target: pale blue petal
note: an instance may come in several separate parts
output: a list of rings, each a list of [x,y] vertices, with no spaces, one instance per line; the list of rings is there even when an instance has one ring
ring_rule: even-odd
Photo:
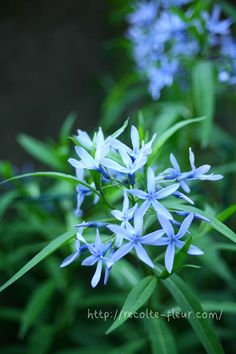
[[[90,256],[84,259],[82,263],[83,266],[90,266],[94,265],[97,261],[98,260],[97,256],[93,255],[91,256]]]
[[[96,236],[95,243],[95,247],[98,252],[102,250],[103,246],[103,244],[100,237],[99,231],[100,230],[96,229]]]
[[[129,207],[129,199],[126,191],[125,190],[123,197],[124,195],[123,204],[123,211],[127,211]]]
[[[77,178],[79,179],[77,180],[83,181],[84,179],[84,169],[82,168],[76,168],[76,169],[75,173]]]
[[[154,200],[152,201],[151,202],[151,203],[156,211],[158,215],[162,215],[163,217],[167,219],[172,220],[173,218],[169,211],[159,202],[155,200]]]
[[[132,166],[132,161],[130,157],[126,151],[124,150],[120,150],[119,152],[122,159],[125,165],[129,168]]]
[[[126,239],[130,239],[132,235],[130,235],[130,233],[124,228],[118,225],[114,225],[110,224],[111,225],[107,225],[107,228],[117,235],[123,235]]]
[[[161,237],[160,239],[156,240],[154,244],[152,245],[159,246],[168,245],[170,243],[170,239],[166,237]]]
[[[197,177],[201,180],[209,180],[214,181],[219,180],[223,178],[223,176],[219,174],[213,174],[213,173],[209,175],[201,175]]]
[[[190,213],[184,220],[181,225],[179,230],[176,236],[176,238],[181,238],[187,233],[190,226],[192,222],[194,217],[193,213]]]
[[[65,258],[61,264],[60,265],[61,268],[65,267],[72,263],[74,261],[79,257],[80,253],[78,250],[77,252],[76,252],[69,256]]]
[[[106,285],[108,280],[109,275],[111,268],[112,267],[106,267],[105,270],[104,281],[104,285]]]
[[[142,246],[141,244],[135,244],[134,247],[136,252],[139,259],[151,267],[154,268],[154,265],[152,261],[146,251]]]
[[[152,201],[150,200],[145,200],[145,202],[141,205],[140,209],[142,210],[143,215],[144,215],[152,203]]]
[[[147,157],[140,155],[139,155],[134,162],[133,165],[132,169],[133,173],[137,171],[143,167],[146,163],[147,161]]]
[[[175,247],[173,243],[170,243],[167,247],[165,255],[165,265],[168,272],[171,273],[171,272],[173,268],[174,259],[175,253]]]
[[[189,149],[189,159],[192,170],[196,169],[195,168],[195,157],[193,152],[192,151],[191,146]]]
[[[180,185],[183,190],[187,193],[191,192],[190,191],[190,189],[186,182],[182,180],[181,182],[180,180]]]
[[[167,197],[174,193],[179,187],[179,184],[177,183],[175,184],[174,184],[164,188],[157,192],[155,194],[156,199],[162,199]]]
[[[155,245],[155,242],[163,236],[164,232],[163,230],[159,230],[155,231],[144,236],[140,238],[140,242],[143,244],[148,245]]]
[[[84,166],[83,163],[82,163],[79,161],[73,158],[69,158],[68,161],[71,165],[77,169],[81,169],[82,168],[83,170]]]
[[[76,131],[78,132],[78,136],[76,136],[76,140],[83,146],[87,149],[90,150],[92,150],[92,141],[88,134],[86,134],[88,133],[79,129]]]
[[[161,215],[158,215],[158,219],[161,225],[161,226],[165,232],[168,237],[172,237],[174,234],[174,230],[172,225],[170,221],[166,218]]]
[[[110,259],[110,263],[113,264],[130,252],[133,248],[133,243],[131,242],[129,242],[127,243],[122,246],[116,251],[114,253]]]
[[[139,135],[138,131],[136,127],[132,125],[131,128],[131,140],[133,148],[134,151],[138,151],[139,149],[140,142]]]
[[[155,175],[153,169],[150,167],[149,166],[147,173],[147,189],[149,193],[155,193],[155,183],[156,183],[155,179]]]
[[[102,261],[100,260],[97,265],[96,270],[92,279],[91,284],[93,288],[96,287],[96,286],[99,282],[101,277],[102,267]]]
[[[132,195],[138,198],[143,199],[147,199],[148,195],[147,193],[142,191],[143,190],[134,189],[127,191]]]
[[[141,208],[140,208],[136,210],[134,214],[134,227],[136,235],[140,235],[142,234],[143,226],[143,212]]]
[[[138,205],[137,202],[132,208],[126,211],[126,215],[128,220],[132,219],[135,211],[137,209]]]
[[[116,139],[110,139],[109,142],[111,146],[115,149],[119,151],[123,150],[129,153],[132,153],[132,150],[127,146],[123,143]]]
[[[172,165],[177,173],[180,173],[181,172],[180,167],[174,155],[174,154],[171,153],[170,156],[170,160]]]
[[[200,249],[197,247],[193,245],[190,245],[190,246],[187,252],[189,255],[201,255],[205,253]]]
[[[200,175],[207,173],[210,169],[212,167],[209,165],[203,165],[199,167],[194,170],[194,177]]]
[[[123,220],[122,216],[123,218],[123,213],[121,211],[117,210],[113,210],[112,212],[111,210],[111,214],[117,219],[121,221]]]
[[[177,191],[173,193],[173,196],[178,197],[176,198],[182,199],[189,203],[193,205],[194,203],[189,197],[182,193],[178,191]]]
[[[91,168],[96,166],[96,163],[94,159],[83,147],[77,146],[75,148],[77,154],[81,159],[82,160],[83,160],[84,165],[89,167],[90,165],[90,169]]]
[[[100,162],[103,166],[109,168],[107,169],[112,169],[112,170],[124,173],[126,172],[126,168],[122,166],[116,162],[108,158],[102,158]]]
[[[115,245],[117,248],[120,248],[122,244],[123,240],[123,236],[120,234],[116,234]]]

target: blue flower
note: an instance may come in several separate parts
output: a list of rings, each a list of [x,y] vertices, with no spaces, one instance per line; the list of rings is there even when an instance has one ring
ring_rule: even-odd
[[[137,69],[144,79],[148,79],[148,90],[154,100],[159,99],[161,91],[164,87],[171,86],[176,78],[180,78],[182,73],[194,63],[193,58],[197,55],[202,58],[207,52],[208,57],[216,57],[223,56],[223,49],[224,43],[230,35],[230,26],[233,22],[229,19],[221,19],[220,12],[220,6],[214,6],[211,14],[205,11],[199,13],[194,7],[190,7],[184,11],[173,9],[173,7],[180,7],[190,2],[189,0],[164,0],[162,1],[138,2],[136,8],[127,18],[130,25],[127,34],[133,45],[133,55]],[[236,84],[236,69],[235,56],[226,56],[223,58],[228,60],[227,66],[231,67],[223,70],[221,61],[215,60],[218,73],[218,77],[221,82],[226,82],[232,84]]]
[[[82,209],[81,211],[81,206],[84,200],[85,196],[88,196],[92,194],[92,190],[87,187],[80,184],[76,186],[77,198],[77,202],[75,214],[78,216],[82,216],[83,214]],[[76,172],[76,176],[80,181],[84,181],[84,169],[78,169],[77,167]],[[96,194],[95,194],[93,202],[93,204],[96,204],[98,202],[99,198],[100,197]],[[95,184],[93,182],[90,187],[95,188]]]
[[[158,4],[156,0],[148,2],[147,1],[138,3],[137,2],[136,7],[134,10],[128,17],[128,21],[134,25],[142,25],[146,26],[150,24],[155,18],[157,13],[158,8]]]
[[[153,169],[149,166],[147,173],[147,192],[137,189],[128,190],[129,193],[139,198],[140,199],[144,200],[144,202],[141,207],[144,213],[147,211],[150,206],[154,206],[153,207],[157,213],[169,219],[173,219],[172,214],[171,216],[170,212],[157,200],[165,198],[171,195],[179,188],[179,184],[174,184],[167,187],[163,188],[158,191],[156,189],[156,182],[155,175]]]
[[[210,173],[212,174],[205,174],[210,170],[211,166],[209,165],[203,165],[197,168],[195,165],[195,157],[190,147],[189,150],[189,159],[192,170],[188,172],[181,172],[180,166],[179,165],[174,155],[172,153],[170,156],[170,160],[173,167],[168,169],[163,172],[163,175],[166,175],[165,179],[175,180],[179,182],[181,187],[186,193],[190,193],[190,188],[186,182],[189,180],[193,180],[197,179],[202,180],[210,180],[214,181],[223,178],[223,176],[218,174]],[[184,198],[182,194],[183,199],[185,199],[186,199],[186,195],[185,198]]]
[[[83,231],[83,227],[81,227],[78,232],[76,236],[75,247],[75,252],[64,259],[60,266],[61,268],[65,267],[69,265],[73,262],[79,257],[81,253],[87,249],[87,245],[85,240],[84,239],[82,235]],[[82,241],[86,244],[81,245],[81,241]]]
[[[103,166],[104,166],[109,169],[130,175],[132,176],[135,172],[139,170],[145,165],[147,161],[147,157],[142,155],[138,155],[137,159],[132,159],[129,155],[125,150],[120,150],[119,153],[122,159],[123,163],[123,165],[117,162],[112,160],[109,158],[104,158],[102,161]]]
[[[141,146],[140,145],[140,139],[138,131],[136,127],[132,125],[131,128],[131,133],[130,133],[132,145],[132,149],[117,139],[110,139],[110,142],[111,146],[120,152],[121,151],[125,151],[132,159],[132,160],[136,159],[140,157],[145,157],[149,155],[152,151],[152,145],[154,140],[156,136],[156,133],[149,142],[145,144],[143,140]]]
[[[127,195],[127,192],[124,192],[123,207],[121,211],[119,210],[115,210],[111,211],[111,213],[117,220],[121,221],[121,227],[123,227],[133,218],[135,210],[137,209],[137,204],[136,204],[131,208],[129,208],[129,199]],[[116,246],[119,247],[121,246],[123,240],[123,236],[121,235],[117,235],[116,242]]]
[[[124,193],[123,206],[122,210],[115,210],[111,211],[111,214],[118,220],[122,221],[121,226],[125,226],[126,223],[132,219],[135,211],[137,207],[137,204],[136,204],[131,208],[129,208],[129,199],[127,195],[127,194],[126,190]]]
[[[70,164],[76,168],[84,169],[95,170],[101,171],[101,161],[109,152],[110,146],[109,144],[105,142],[103,133],[101,129],[100,128],[96,136],[95,152],[93,157],[92,153],[90,153],[84,148],[80,146],[76,146],[75,149],[77,154],[80,159],[79,161],[73,158],[71,158],[68,160]]]
[[[72,158],[68,160],[71,165],[77,169],[81,169],[96,170],[100,172],[105,178],[109,178],[109,176],[105,170],[102,165],[102,161],[108,154],[110,150],[110,139],[116,139],[124,130],[127,124],[124,124],[123,127],[118,130],[110,136],[108,136],[105,140],[103,132],[101,127],[99,128],[97,134],[96,132],[92,141],[87,133],[80,130],[78,130],[78,136],[76,137],[77,141],[83,146],[76,146],[75,149],[78,156],[81,159],[79,160]]]
[[[82,265],[87,266],[93,266],[96,262],[97,264],[96,269],[91,282],[92,287],[96,287],[100,280],[102,272],[102,267],[104,263],[105,267],[104,285],[106,284],[111,267],[110,262],[108,266],[109,259],[110,258],[106,255],[109,249],[111,249],[111,242],[104,244],[101,240],[99,233],[99,231],[97,228],[95,243],[93,244],[87,244],[87,247],[91,255],[83,260]]]
[[[209,13],[204,11],[202,14],[202,15],[205,20],[205,25],[210,35],[227,35],[229,32],[229,28],[232,23],[232,21],[228,19],[222,20],[220,20],[220,15],[221,9],[219,5],[217,5],[213,7],[212,13],[210,16]]]
[[[191,149],[190,147],[189,150],[189,159],[191,167],[192,168],[191,172],[187,172],[185,176],[180,177],[180,179],[185,178],[190,179],[209,180],[215,181],[216,180],[222,179],[224,177],[221,175],[212,173],[210,174],[205,174],[210,170],[211,166],[209,165],[203,165],[197,168],[196,169],[195,162],[195,158],[194,154]]]
[[[110,265],[116,262],[127,254],[134,248],[139,259],[154,269],[154,265],[148,254],[142,245],[152,245],[164,234],[163,230],[158,230],[148,234],[142,237],[143,229],[143,213],[141,209],[137,209],[134,214],[134,227],[128,222],[125,227],[120,226],[116,225],[108,225],[107,227],[114,233],[119,237],[122,236],[127,242],[121,246],[118,250],[114,252],[110,259]]]
[[[183,247],[185,243],[180,240],[188,231],[194,217],[191,212],[184,220],[181,225],[177,234],[175,235],[173,227],[170,221],[159,214],[158,219],[167,237],[163,237],[156,241],[154,245],[160,246],[167,245],[165,256],[165,267],[170,274],[173,268],[175,253],[175,247],[179,248]],[[190,245],[190,246],[187,252],[190,255],[200,255],[204,253],[196,246]]]

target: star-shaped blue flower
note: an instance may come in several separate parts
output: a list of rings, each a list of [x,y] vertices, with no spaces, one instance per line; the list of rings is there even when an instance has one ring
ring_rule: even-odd
[[[172,215],[170,213],[158,200],[165,198],[171,195],[179,188],[179,184],[174,184],[164,188],[158,191],[156,189],[156,182],[155,175],[153,169],[149,166],[147,173],[147,191],[145,192],[141,190],[137,189],[128,190],[129,193],[139,198],[140,199],[144,200],[144,201],[142,205],[143,214],[147,211],[150,206],[154,206],[153,207],[157,213],[158,214],[163,216],[169,219],[173,219]]]
[[[107,227],[120,238],[120,234],[125,240],[129,241],[124,244],[111,256],[110,260],[111,264],[115,263],[117,261],[122,258],[127,254],[134,248],[139,259],[154,269],[154,265],[148,254],[143,246],[144,245],[154,245],[160,237],[164,234],[164,230],[158,230],[148,234],[142,237],[143,229],[143,213],[141,209],[137,209],[134,214],[134,227],[129,223],[126,224],[126,227],[122,227],[117,225],[108,225]]]
[[[175,235],[173,227],[169,220],[160,215],[159,214],[158,219],[167,237],[162,237],[154,243],[158,246],[167,245],[165,256],[165,267],[170,274],[173,268],[175,253],[175,247],[180,248],[184,246],[185,242],[180,240],[188,231],[191,224],[193,220],[194,216],[191,212],[184,220],[181,225],[177,234]],[[187,253],[191,255],[200,255],[204,253],[196,246],[190,245],[189,249],[188,249]]]
[[[97,264],[96,269],[91,282],[92,287],[96,287],[100,280],[102,272],[102,267],[104,263],[105,266],[104,285],[106,284],[111,267],[111,264],[109,260],[110,258],[110,254],[108,257],[107,253],[110,248],[111,250],[111,242],[104,244],[101,240],[99,233],[99,231],[97,228],[96,232],[96,236],[95,243],[93,244],[87,244],[87,247],[91,255],[83,260],[82,265],[87,266],[93,266],[96,262]],[[109,266],[108,264],[109,261]]]

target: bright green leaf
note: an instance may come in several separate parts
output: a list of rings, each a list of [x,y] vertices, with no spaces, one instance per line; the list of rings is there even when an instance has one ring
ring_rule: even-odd
[[[137,310],[145,304],[155,290],[157,283],[157,279],[152,276],[148,276],[143,279],[132,289],[128,295],[122,308],[118,316],[110,327],[107,331],[106,334],[108,334],[115,330],[134,314]]]

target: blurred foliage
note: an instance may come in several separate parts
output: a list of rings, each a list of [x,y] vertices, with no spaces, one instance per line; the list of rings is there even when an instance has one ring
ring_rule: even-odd
[[[1,185],[0,212],[1,224],[0,271],[1,285],[6,281],[41,250],[60,235],[60,248],[51,254],[24,276],[20,280],[0,294],[1,298],[0,312],[1,338],[0,354],[57,354],[142,353],[205,353],[195,332],[201,335],[203,341],[207,341],[212,330],[204,321],[192,321],[193,332],[186,319],[163,318],[150,320],[133,318],[128,320],[108,335],[104,334],[114,322],[114,316],[128,300],[127,294],[135,289],[132,306],[134,312],[146,303],[141,301],[137,307],[135,302],[140,290],[136,286],[151,276],[141,265],[123,260],[113,269],[107,287],[102,286],[92,290],[90,284],[91,270],[81,269],[75,263],[62,271],[59,267],[60,263],[71,251],[73,233],[63,234],[81,220],[74,215],[75,199],[74,182],[60,176],[53,178],[31,176]],[[127,41],[124,37],[111,40],[104,45],[105,51],[114,68],[102,81],[107,93],[102,109],[100,123],[108,133],[115,130],[128,115],[139,127],[140,135],[156,132],[159,137],[170,128],[179,124],[184,127],[174,133],[158,150],[158,169],[167,164],[166,158],[172,150],[185,168],[188,163],[187,149],[191,145],[197,153],[199,164],[206,161],[214,166],[214,172],[224,174],[224,181],[216,185],[206,183],[195,187],[198,201],[209,217],[216,215],[220,221],[225,222],[231,229],[235,229],[236,152],[234,115],[236,111],[236,97],[234,92],[214,85],[211,81],[212,75],[210,65],[205,62],[197,63],[191,79],[192,83],[190,92],[181,93],[175,85],[163,93],[162,99],[154,103],[147,93],[146,85],[134,71]],[[174,276],[156,281],[148,296],[148,303],[143,307],[164,313],[178,311],[177,305],[184,311],[194,309],[223,313],[221,319],[211,321],[215,332],[220,340],[226,353],[236,352],[235,336],[236,294],[235,275],[236,267],[235,258],[236,246],[229,239],[225,238],[209,225],[202,223],[196,231],[199,246],[207,252],[197,260],[201,265],[200,269],[180,266]],[[72,113],[67,119],[59,134],[58,140],[42,142],[21,133],[18,138],[19,144],[48,170],[71,175],[75,173],[66,161],[72,155],[72,146],[68,138],[76,127],[76,117]],[[124,19],[131,7],[131,1],[110,1],[110,24],[113,31],[125,31]],[[3,180],[13,177],[17,174],[34,172],[33,168],[26,165],[20,170],[7,161],[0,161],[0,175]],[[86,202],[84,220],[88,215],[94,217],[99,214],[100,205],[94,206]],[[192,124],[186,123],[195,116],[206,116],[207,120]],[[213,342],[208,342],[208,353],[220,353]],[[109,314],[107,318],[95,318],[94,310]],[[225,9],[230,11],[232,5],[225,4]]]

